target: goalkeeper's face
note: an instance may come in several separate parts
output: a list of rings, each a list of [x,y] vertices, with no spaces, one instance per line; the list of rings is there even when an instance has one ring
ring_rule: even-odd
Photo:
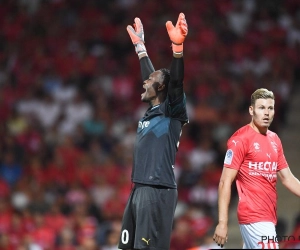
[[[147,102],[152,104],[153,105],[158,104],[159,102],[158,93],[163,90],[165,86],[164,86],[163,82],[162,73],[161,71],[156,71],[152,73],[151,73],[148,79],[144,81],[143,86],[143,87],[145,90],[145,92],[141,94],[141,99],[143,102]]]

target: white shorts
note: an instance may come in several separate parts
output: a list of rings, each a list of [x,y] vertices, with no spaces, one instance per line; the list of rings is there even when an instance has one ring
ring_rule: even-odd
[[[256,222],[258,223],[244,224],[239,224],[242,237],[244,242],[243,247],[243,249],[279,249],[279,246],[276,235],[277,237],[275,226],[272,222]]]

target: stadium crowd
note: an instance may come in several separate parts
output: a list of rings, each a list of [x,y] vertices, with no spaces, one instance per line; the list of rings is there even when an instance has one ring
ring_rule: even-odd
[[[179,12],[185,13],[189,26],[189,35],[185,43],[185,89],[188,101],[190,123],[184,127],[175,168],[179,197],[170,250],[184,250],[196,246],[209,246],[211,242],[211,231],[216,222],[218,181],[222,170],[227,140],[233,131],[249,122],[248,106],[251,93],[258,87],[266,87],[276,94],[276,118],[270,129],[280,134],[280,129],[286,125],[290,96],[300,78],[300,2],[296,0],[211,0],[191,1],[170,0],[160,1],[116,0],[1,0],[0,5],[0,227],[0,250],[116,250],[124,207],[131,189],[130,181],[133,146],[138,119],[147,107],[139,100],[142,89],[139,63],[126,30],[136,16],[140,16],[147,31],[146,40],[148,53],[155,66],[170,65],[171,50],[164,24],[166,20],[175,20]]]

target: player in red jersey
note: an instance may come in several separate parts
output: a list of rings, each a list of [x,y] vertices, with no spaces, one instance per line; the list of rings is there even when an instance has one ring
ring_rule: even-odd
[[[223,246],[227,242],[228,224],[228,212],[231,195],[231,185],[235,179],[239,197],[239,201],[237,211],[241,234],[244,242],[243,249],[262,248],[279,248],[277,240],[275,226],[277,222],[277,193],[276,189],[277,175],[285,187],[294,194],[300,197],[300,182],[292,173],[285,158],[281,141],[276,133],[268,130],[273,120],[275,112],[274,108],[275,100],[273,92],[263,88],[256,90],[251,96],[251,105],[249,108],[249,112],[252,117],[251,122],[236,131],[229,139],[227,143],[227,150],[224,161],[224,166],[219,185],[218,213],[219,217],[219,221],[214,233],[213,238],[218,245]]]

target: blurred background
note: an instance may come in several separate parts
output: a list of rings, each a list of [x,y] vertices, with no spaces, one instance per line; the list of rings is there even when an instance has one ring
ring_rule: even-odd
[[[133,22],[135,17],[140,17],[144,26],[147,51],[156,69],[169,67],[172,56],[171,45],[165,26],[165,21],[170,20],[175,24],[179,13],[184,11],[189,27],[189,33],[184,46],[185,70],[185,90],[187,97],[190,123],[184,127],[175,167],[179,196],[170,250],[177,250],[218,248],[211,241],[217,219],[217,188],[223,164],[227,140],[234,131],[250,121],[248,110],[251,94],[256,88],[265,87],[273,91],[276,97],[276,114],[271,129],[279,134],[282,139],[286,157],[294,174],[299,178],[300,104],[299,82],[300,74],[300,1],[296,0],[167,0],[161,1],[151,0],[0,0],[0,221],[0,250],[116,250],[123,211],[132,186],[130,179],[133,147],[138,120],[148,107],[140,101],[140,95],[143,91],[138,58],[125,27]],[[279,184],[278,235],[300,235],[300,201]],[[233,185],[230,219],[229,240],[226,248],[241,248],[242,244],[236,218],[236,191]],[[281,248],[300,248],[295,245],[284,243]]]

